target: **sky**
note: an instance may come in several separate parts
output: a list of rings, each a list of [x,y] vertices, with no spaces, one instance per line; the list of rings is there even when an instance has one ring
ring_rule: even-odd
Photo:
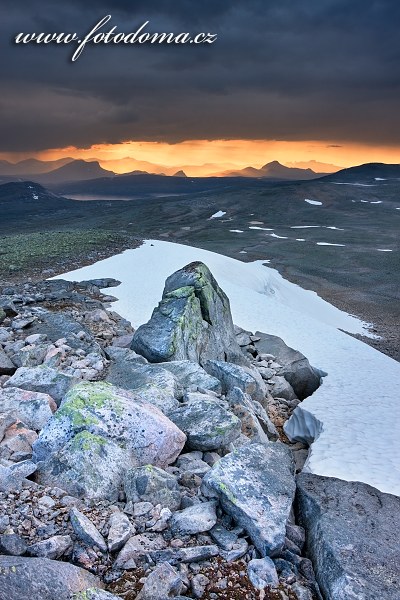
[[[49,159],[68,156],[114,161],[127,157],[169,166],[211,163],[222,169],[249,165],[259,166],[276,159],[293,166],[314,161],[341,166],[377,161],[400,162],[400,44],[399,40],[400,6],[398,0],[250,0],[239,2],[224,0],[152,0],[71,0],[54,3],[49,0],[2,0],[2,18],[0,22],[1,81],[0,110],[0,157],[14,161],[31,156]],[[112,18],[102,31],[133,32],[148,20],[148,32],[209,32],[218,35],[214,44],[147,45],[111,44],[87,45],[78,60],[71,62],[75,45],[14,44],[16,33],[76,32],[81,38],[108,13]]]

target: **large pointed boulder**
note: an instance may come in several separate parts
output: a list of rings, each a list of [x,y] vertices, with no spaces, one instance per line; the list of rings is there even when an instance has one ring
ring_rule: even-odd
[[[237,343],[230,308],[229,299],[219,286],[207,266],[200,262],[193,262],[171,275],[166,282],[161,302],[154,310],[150,321],[137,329],[132,340],[131,348],[152,362],[177,361],[188,360],[202,364],[209,359],[246,364],[246,359]]]

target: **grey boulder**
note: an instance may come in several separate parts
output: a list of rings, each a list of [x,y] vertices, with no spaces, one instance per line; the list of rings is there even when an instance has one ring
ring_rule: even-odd
[[[183,360],[181,361],[173,361],[162,363],[160,363],[160,366],[169,371],[178,379],[182,387],[186,390],[195,391],[199,388],[212,391],[219,393],[221,392],[221,384],[218,379],[210,375],[197,363],[187,360]]]
[[[187,435],[187,447],[193,450],[199,450],[203,451],[214,450],[227,446],[232,442],[240,435],[241,427],[241,422],[234,414],[220,403],[217,398],[211,397],[205,394],[194,393],[190,393],[184,398],[188,401],[169,413],[169,418]]]
[[[199,503],[180,511],[174,513],[170,521],[171,532],[175,535],[191,535],[203,532],[208,531],[217,523],[216,506],[215,502],[211,501],[209,502]]]
[[[27,545],[24,539],[20,535],[13,533],[8,533],[6,534],[0,535],[0,554],[16,556],[20,556],[25,554],[27,550]]]
[[[157,533],[150,533],[146,532],[142,534],[132,536],[123,547],[119,553],[113,567],[119,569],[130,569],[136,565],[135,561],[139,560],[144,556],[152,552],[163,550],[167,545],[161,534]]]
[[[222,387],[222,392],[225,394],[229,393],[234,387],[238,387],[245,393],[249,395],[254,400],[263,402],[267,391],[266,386],[261,376],[254,367],[247,365],[242,366],[226,362],[215,360],[207,360],[204,364],[205,370],[211,375],[220,380]]]
[[[179,595],[183,587],[183,582],[179,574],[175,568],[165,561],[157,566],[146,579],[142,589],[136,597],[136,600],[165,600]]]
[[[174,374],[163,368],[157,365],[149,364],[143,364],[135,360],[118,359],[111,362],[106,379],[109,382],[116,386],[132,391],[136,396],[142,400],[158,407],[162,412],[167,413],[179,404],[177,398],[181,396],[180,387]]]
[[[107,546],[104,539],[90,519],[89,519],[77,509],[73,507],[70,512],[70,518],[71,524],[77,537],[85,543],[90,546],[99,548],[104,554],[107,550]]]
[[[202,364],[208,359],[226,360],[242,364],[246,361],[236,341],[230,308],[229,300],[216,281],[207,266],[200,262],[193,262],[171,275],[166,281],[161,302],[154,310],[150,321],[137,329],[132,340],[131,348],[152,362],[188,360]]]
[[[229,403],[231,411],[241,420],[242,426],[242,433],[249,438],[252,442],[261,443],[270,440],[276,441],[279,436],[277,430],[263,407],[256,401],[253,402],[250,396],[237,387],[235,387],[227,394],[227,400]]]
[[[164,507],[166,507],[173,511],[179,508],[181,500],[177,478],[172,475],[159,468],[147,464],[146,466],[130,469],[126,473],[124,479],[124,488],[126,495],[127,501],[131,501],[134,503],[148,501],[155,505],[160,504]]]
[[[33,447],[33,459],[38,464],[37,480],[44,485],[55,485],[64,489],[72,496],[107,499],[113,501],[117,500],[119,489],[126,471],[130,468],[148,464],[163,467],[175,461],[186,441],[186,436],[157,408],[140,400],[127,390],[122,390],[104,382],[84,382],[70,390],[59,409],[40,433]]]
[[[206,495],[218,497],[223,509],[234,518],[237,523],[247,531],[254,545],[263,557],[267,555],[273,556],[279,553],[284,546],[286,527],[295,493],[295,484],[293,463],[290,450],[279,442],[263,444],[248,444],[221,458],[204,477],[202,487],[203,491]]]
[[[131,524],[127,516],[123,513],[118,511],[113,513],[110,517],[109,522],[109,529],[107,541],[109,551],[114,552],[119,551],[129,539],[135,529]]]
[[[73,593],[80,592],[91,587],[102,588],[102,584],[99,579],[87,571],[69,563],[56,561],[44,558],[35,558],[0,556],[0,597],[9,600],[53,600],[70,600]]]
[[[29,428],[37,431],[41,430],[52,416],[57,407],[53,399],[47,394],[37,392],[33,392],[13,387],[0,389],[0,414],[3,413],[11,414],[24,423]]]
[[[379,491],[366,484],[302,473],[297,477],[298,495],[298,510],[300,522],[306,528],[307,552],[313,562],[316,578],[326,600],[346,600],[351,599],[374,600],[381,598],[387,600],[399,600],[400,564],[400,547],[398,533],[400,529],[400,498]]]
[[[30,556],[47,558],[50,559],[60,559],[63,555],[68,554],[72,551],[73,545],[72,538],[68,535],[56,535],[48,539],[39,541],[28,547],[27,551]]]
[[[274,563],[268,556],[261,559],[254,559],[249,562],[247,568],[247,574],[253,586],[257,589],[263,589],[267,587],[278,587],[279,583],[279,579],[277,573]]]
[[[260,354],[270,354],[276,357],[277,362],[283,366],[278,373],[286,378],[292,387],[297,397],[302,400],[312,394],[320,385],[322,373],[317,369],[311,366],[308,360],[302,353],[291,348],[279,337],[259,332],[255,335],[261,339],[254,344]]]
[[[61,372],[45,365],[41,365],[36,367],[22,367],[18,368],[14,375],[4,384],[4,388],[15,387],[31,391],[39,392],[50,395],[56,402],[58,406],[61,401],[70,388],[79,381],[72,376]]]
[[[37,470],[37,465],[33,462],[29,460],[24,460],[10,466],[5,467],[0,464],[0,492],[4,492],[8,493],[14,491],[20,490],[22,488],[26,478]]]
[[[276,375],[269,380],[270,392],[273,398],[282,398],[288,401],[292,401],[297,399],[295,392],[290,384],[283,376]]]

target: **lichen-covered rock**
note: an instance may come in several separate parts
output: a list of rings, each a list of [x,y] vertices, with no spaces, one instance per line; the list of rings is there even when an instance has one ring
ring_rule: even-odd
[[[59,409],[43,429],[34,445],[34,459],[38,466],[37,480],[44,485],[56,485],[68,491],[71,495],[116,500],[124,474],[130,468],[148,464],[163,467],[173,462],[179,454],[185,444],[186,436],[157,408],[142,401],[133,394],[103,382],[84,382],[72,388],[63,401]]]
[[[120,597],[118,597],[104,590],[92,587],[77,593],[72,596],[71,600],[119,600]]]
[[[246,529],[253,543],[262,556],[273,556],[279,553],[284,544],[287,523],[295,492],[294,470],[290,450],[279,442],[266,444],[248,444],[220,459],[204,477],[202,487],[205,494],[218,497],[224,510],[234,518],[240,526]]]
[[[135,503],[141,501],[148,501],[155,505],[160,504],[164,507],[166,507],[173,511],[179,508],[181,500],[177,478],[172,475],[159,468],[149,465],[145,466],[128,470],[125,475],[124,482],[124,487],[127,500]]]
[[[279,337],[259,332],[256,332],[256,336],[260,338],[255,344],[257,349],[260,354],[267,353],[273,355],[282,367],[279,371],[279,375],[282,375],[292,387],[296,396],[302,400],[312,394],[320,386],[321,378],[321,372],[310,365],[309,361],[302,353],[291,348]]]
[[[208,268],[202,262],[194,262],[171,275],[166,281],[162,299],[155,309],[149,322],[139,327],[133,337],[131,348],[152,362],[177,361],[188,360],[202,364],[208,359],[226,360],[243,364],[247,363],[236,341],[228,298],[218,285]]]
[[[379,491],[363,483],[345,481],[302,472],[297,478],[298,494],[297,493],[299,520],[306,530],[307,552],[313,562],[316,578],[326,600],[345,600],[352,599],[375,600],[380,597],[389,600],[397,600],[399,596],[400,564],[400,549],[398,532],[400,528],[400,498]]]
[[[33,392],[13,387],[0,389],[0,413],[5,413],[13,415],[18,419],[24,422],[26,426],[37,431],[42,429],[53,414],[57,407],[53,399],[47,394],[37,392]]]
[[[70,600],[73,593],[80,592],[90,587],[103,588],[102,584],[99,579],[87,571],[68,563],[42,558],[35,558],[0,556],[0,597],[9,600],[56,600]]]
[[[15,387],[31,391],[39,392],[50,395],[56,402],[58,406],[62,399],[71,387],[79,381],[72,376],[52,368],[45,365],[41,365],[36,367],[22,367],[18,368],[14,375],[4,384],[4,388]]]
[[[250,366],[241,366],[227,362],[212,360],[207,360],[204,364],[205,370],[211,375],[217,378],[221,382],[223,393],[227,394],[235,387],[239,388],[254,400],[263,401],[267,391],[265,384],[261,376],[255,368]]]
[[[109,368],[106,380],[114,385],[131,391],[140,399],[156,406],[166,414],[171,410],[180,404],[177,398],[183,394],[175,376],[167,370],[157,365],[151,364],[142,364],[137,361],[119,358],[112,361]]]
[[[177,408],[169,413],[169,417],[187,436],[187,445],[189,449],[202,451],[215,450],[228,446],[232,442],[240,435],[241,427],[241,422],[233,413],[222,405],[218,400],[205,394],[194,393],[190,393],[185,397],[186,402]]]

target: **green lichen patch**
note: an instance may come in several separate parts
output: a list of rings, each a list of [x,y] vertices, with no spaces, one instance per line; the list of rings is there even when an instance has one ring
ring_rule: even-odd
[[[76,451],[82,450],[88,452],[86,451],[91,451],[97,453],[103,449],[107,442],[104,438],[98,435],[93,434],[88,431],[84,430],[76,435],[71,442],[71,450]]]
[[[191,286],[185,286],[171,291],[166,294],[165,298],[184,298],[188,297],[193,294],[194,294],[194,288]]]
[[[218,482],[218,487],[222,494],[225,495],[228,500],[233,504],[237,504],[237,501],[231,490],[229,489],[227,485],[221,482],[219,484]]]
[[[75,428],[87,427],[98,424],[99,420],[93,412],[106,407],[110,407],[116,415],[121,416],[123,411],[123,407],[113,395],[112,385],[106,382],[86,382],[77,385],[69,391],[64,402],[56,413],[55,418],[59,419],[67,417]]]

